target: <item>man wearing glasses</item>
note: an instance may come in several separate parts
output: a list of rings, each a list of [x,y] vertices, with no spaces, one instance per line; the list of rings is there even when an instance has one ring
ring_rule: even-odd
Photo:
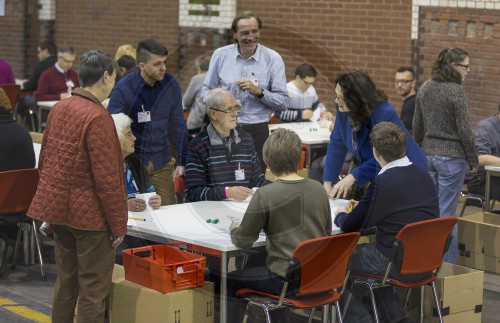
[[[194,138],[188,146],[185,180],[186,201],[192,202],[206,200],[218,201],[230,198],[240,201],[245,199],[253,193],[252,188],[264,185],[266,181],[260,166],[258,157],[254,147],[252,138],[245,130],[237,129],[237,118],[241,109],[238,102],[231,92],[217,87],[209,92],[206,99],[207,113],[211,122],[206,129]]]
[[[38,85],[34,95],[37,101],[52,101],[65,99],[70,96],[73,89],[79,86],[78,74],[71,68],[75,60],[76,54],[73,47],[61,47],[58,51],[56,64],[42,73],[38,81]]]
[[[277,111],[273,114],[280,120],[289,122],[292,121],[310,120],[313,116],[313,112],[322,104],[313,85],[316,80],[317,73],[315,69],[311,64],[303,63],[296,68],[295,73],[295,79],[287,83],[287,89],[290,99],[290,106],[288,110],[284,111]],[[333,121],[333,114],[325,111],[327,114],[326,118]]]
[[[410,67],[404,66],[400,66],[397,70],[395,78],[395,87],[397,92],[403,99],[403,105],[401,111],[400,118],[407,130],[412,134],[412,123],[415,107],[415,99],[416,95],[415,86],[416,88],[415,74],[414,70]]]
[[[273,111],[285,110],[290,106],[290,102],[286,86],[286,79],[284,62],[277,52],[259,44],[262,22],[258,16],[251,12],[243,12],[234,18],[231,28],[235,44],[225,46],[216,50],[212,57],[201,92],[202,98],[206,99],[209,90],[220,87],[230,91],[240,103],[242,108],[237,120],[240,129],[244,130],[252,136],[263,173],[266,167],[262,157],[262,148],[269,135],[268,122]]]

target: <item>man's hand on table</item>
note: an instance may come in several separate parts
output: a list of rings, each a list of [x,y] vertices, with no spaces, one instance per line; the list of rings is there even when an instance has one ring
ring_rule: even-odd
[[[231,186],[233,187],[228,187],[228,198],[231,198],[238,201],[242,201],[252,194],[253,194],[253,190],[249,188],[241,186]]]

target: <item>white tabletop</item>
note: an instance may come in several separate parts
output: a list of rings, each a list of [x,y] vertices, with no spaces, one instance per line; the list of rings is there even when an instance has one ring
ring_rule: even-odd
[[[329,127],[332,121],[326,121],[322,122],[307,122],[285,123],[280,123],[268,125],[271,133],[275,130],[279,128],[283,128],[287,129],[292,130],[297,133],[304,144],[322,144],[329,143],[330,139],[330,134]]]
[[[41,148],[41,144],[37,143],[33,143],[34,150],[35,154],[36,162],[35,167],[38,168],[39,158]]]
[[[231,241],[229,230],[230,221],[227,214],[241,219],[248,206],[249,202],[215,201],[204,201],[198,202],[164,206],[153,212],[151,221],[142,221],[129,219],[128,224],[130,229],[152,235],[193,244],[225,252],[239,249]],[[332,221],[334,212],[340,205],[347,205],[348,200],[330,200],[332,215]],[[254,244],[254,247],[265,245],[265,236],[261,236]],[[135,217],[140,218],[142,212],[129,212],[129,217]],[[340,229],[333,224],[332,231],[333,234],[340,233]],[[207,219],[217,219],[219,223],[207,223]]]
[[[485,169],[489,171],[500,172],[500,167],[496,166],[485,166]]]
[[[37,104],[39,106],[47,108],[51,108],[58,102],[60,101],[55,100],[57,101],[38,101]]]

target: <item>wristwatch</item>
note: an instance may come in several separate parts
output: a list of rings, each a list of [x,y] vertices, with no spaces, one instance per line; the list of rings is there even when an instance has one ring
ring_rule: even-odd
[[[264,95],[264,89],[261,88],[261,92],[262,91],[260,95],[257,95],[257,96],[259,99],[263,97]]]

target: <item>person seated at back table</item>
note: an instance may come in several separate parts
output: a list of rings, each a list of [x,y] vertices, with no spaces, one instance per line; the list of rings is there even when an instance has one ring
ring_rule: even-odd
[[[381,122],[374,126],[370,134],[370,139],[373,146],[373,156],[382,168],[367,189],[366,193],[358,203],[354,201],[355,206],[350,213],[347,207],[337,208],[334,222],[344,232],[361,231],[376,227],[376,244],[361,244],[357,246],[351,260],[351,271],[373,274],[383,276],[388,264],[388,258],[399,231],[407,224],[439,217],[439,209],[437,192],[431,177],[427,171],[411,162],[405,154],[407,136],[400,126],[390,122]],[[375,296],[379,311],[384,322],[410,322],[396,292],[393,287],[375,289]],[[344,322],[374,322],[369,309],[363,303],[362,296],[353,294]],[[399,280],[411,282],[423,278],[412,275],[404,275],[390,274],[389,276]],[[345,303],[348,294],[347,290],[341,297],[341,302]]]
[[[137,158],[132,155],[135,150],[134,144],[136,139],[131,130],[132,119],[123,113],[111,115],[113,119],[120,143],[125,164],[125,182],[127,194],[128,210],[135,212],[143,212],[146,208],[146,201],[140,198],[136,198],[136,194],[143,193],[154,193],[155,190],[151,182],[147,171]],[[116,252],[115,263],[122,264],[122,250],[132,248],[145,246],[153,244],[147,240],[127,235],[126,235],[121,245],[117,247]],[[156,194],[149,198],[148,203],[153,209],[159,209],[161,205],[161,197]]]
[[[291,254],[298,244],[309,239],[327,236],[331,234],[332,224],[330,205],[326,192],[320,183],[312,179],[300,177],[297,173],[297,168],[302,155],[301,141],[297,134],[291,130],[280,128],[273,132],[264,144],[263,151],[264,160],[276,178],[275,182],[257,190],[252,198],[240,224],[232,223],[230,227],[232,241],[238,248],[249,248],[259,238],[259,234],[263,229],[267,237],[266,241],[267,259],[261,263],[231,272],[228,276],[228,322],[242,322],[246,301],[235,296],[237,291],[242,288],[248,288],[277,295],[281,293],[286,272],[291,259]],[[285,314],[272,311],[273,322],[280,319],[284,322],[289,322]]]
[[[37,101],[51,101],[64,99],[70,96],[73,89],[79,86],[78,74],[71,68],[74,63],[76,55],[74,48],[70,47],[61,47],[58,49],[57,62],[53,66],[45,70],[41,75],[39,79],[37,88],[34,94]]]
[[[283,111],[275,111],[274,114],[277,118],[285,122],[298,121],[307,121],[311,119],[315,110],[321,105],[321,103],[314,87],[314,84],[316,80],[317,73],[314,67],[309,64],[305,63],[298,66],[295,71],[295,79],[287,83],[287,89],[290,100],[290,105],[288,109]],[[334,116],[331,112],[324,111],[326,119],[333,120]]]
[[[243,130],[236,130],[236,119],[240,110],[239,104],[231,92],[220,88],[216,88],[210,91],[207,97],[206,104],[210,123],[207,128],[194,138],[188,146],[185,181],[185,200],[191,202],[206,200],[218,201],[230,198],[240,201],[245,199],[253,193],[252,187],[260,187],[266,183],[265,177],[261,170],[259,160],[253,144],[252,137]]]
[[[484,166],[491,166],[500,167],[500,114],[498,112],[491,116],[478,122],[473,131],[475,145],[478,156],[480,168],[477,173],[472,174],[472,178],[468,181],[467,186],[468,191],[474,194],[485,195],[486,174]],[[490,179],[490,198],[496,200],[500,200],[500,178],[493,176]]]

